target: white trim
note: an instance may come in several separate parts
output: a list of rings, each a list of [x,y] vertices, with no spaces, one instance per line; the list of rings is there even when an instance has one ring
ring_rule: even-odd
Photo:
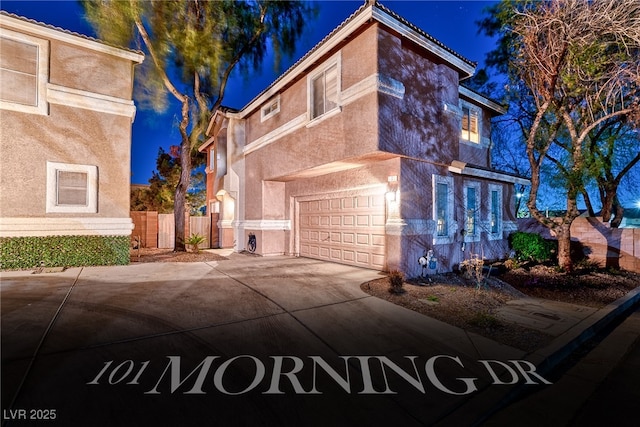
[[[475,227],[474,234],[465,233],[464,242],[475,242],[480,241],[481,231],[482,233],[481,222],[481,183],[478,181],[469,181],[465,180],[463,184],[463,213],[464,222],[463,229],[466,230],[467,222],[467,215],[468,195],[467,188],[474,188],[476,193],[475,196]]]
[[[249,220],[235,221],[234,226],[240,227],[247,230],[274,231],[272,230],[282,231],[291,230],[291,220],[272,220],[263,219],[259,220]]]
[[[49,43],[48,41],[17,32],[4,28],[0,28],[0,36],[9,39],[36,47],[37,53],[36,92],[36,105],[28,105],[4,100],[0,100],[0,109],[15,111],[32,114],[44,115],[48,115],[48,106],[46,98],[46,86],[49,79]]]
[[[269,119],[279,113],[281,105],[280,104],[280,97],[279,93],[276,97],[272,98],[268,101],[261,108],[261,122],[263,122]],[[277,107],[273,110],[265,114],[265,109],[271,106],[274,102],[277,103]]]
[[[34,34],[38,36],[62,41],[66,43],[78,46],[95,51],[130,60],[137,63],[141,63],[144,59],[144,54],[110,46],[96,40],[86,37],[67,33],[58,29],[49,28],[43,25],[25,21],[12,17],[4,15],[0,15],[0,24],[9,26],[15,30],[27,32]]]
[[[267,145],[305,126],[308,121],[307,113],[305,112],[292,120],[279,127],[246,145],[243,149],[243,153],[246,155]]]
[[[130,235],[133,228],[132,218],[87,218],[58,217],[16,218],[6,217],[0,219],[0,237],[46,236],[79,235]]]
[[[371,8],[364,11],[323,43],[319,46],[317,50],[308,56],[307,58],[300,62],[293,68],[286,72],[284,78],[272,84],[264,93],[247,105],[238,113],[230,113],[231,117],[244,118],[261,105],[276,94],[281,92],[283,88],[287,86],[294,80],[304,73],[304,71],[314,66],[320,58],[324,56],[340,44],[346,38],[360,27],[368,22],[372,15]]]
[[[306,128],[310,128],[315,126],[319,124],[325,120],[332,117],[336,116],[342,112],[342,106],[339,106],[309,121],[308,122],[305,126]]]
[[[46,164],[46,213],[98,213],[98,168],[94,165],[82,165],[53,162],[47,161]],[[83,173],[87,174],[87,185],[86,196],[87,204],[83,206],[63,205],[58,205],[57,200],[57,171],[74,172]]]
[[[501,173],[500,171],[490,171],[466,166],[466,163],[459,161],[453,161],[448,170],[453,173],[466,176],[471,176],[481,178],[508,183],[530,186],[531,184],[530,180]]]
[[[481,146],[482,138],[481,139],[482,131],[483,111],[479,107],[464,100],[460,99],[459,101],[460,109],[460,118],[461,122],[459,138],[461,143],[468,144],[476,147]],[[469,109],[469,115],[470,119],[468,133],[469,131],[469,139],[462,136],[462,120],[464,120],[464,108]],[[477,128],[475,133],[477,136],[477,141],[473,141],[471,138],[471,121],[472,113],[475,113],[477,122],[476,125]]]
[[[459,95],[465,97],[482,105],[483,106],[491,109],[497,113],[502,114],[506,114],[506,109],[499,104],[490,99],[478,94],[463,86],[459,86]]]
[[[341,62],[341,50],[325,61],[312,72],[306,75],[307,85],[307,109],[308,119],[310,122],[321,119],[325,115],[333,113],[337,110],[341,110],[342,103],[341,96],[342,87],[341,86],[342,75]],[[313,117],[313,107],[314,103],[313,92],[313,81],[322,75],[324,75],[329,68],[336,67],[336,94],[335,107],[317,116]]]
[[[47,99],[50,103],[100,112],[128,117],[132,119],[135,117],[136,109],[133,100],[124,99],[100,94],[87,91],[69,88],[49,83],[47,86]]]
[[[471,77],[475,71],[475,67],[435,43],[404,24],[400,22],[380,9],[374,8],[372,12],[372,17],[392,29],[396,31],[402,36],[412,41],[421,47],[427,50],[446,61],[453,66],[457,68],[465,74],[465,77]]]
[[[245,155],[264,147],[269,144],[295,131],[304,127],[310,128],[320,123],[324,120],[334,116],[338,114],[342,111],[342,107],[351,103],[369,94],[379,91],[401,99],[404,97],[404,85],[400,82],[389,77],[375,73],[365,78],[359,82],[351,86],[340,94],[341,103],[341,107],[328,112],[321,116],[315,119],[310,121],[306,112],[296,117],[290,121],[247,144],[242,150]]]
[[[489,184],[488,201],[488,216],[486,221],[487,227],[486,229],[487,231],[488,240],[503,240],[503,219],[504,215],[503,210],[503,185]],[[491,217],[493,212],[492,199],[492,194],[495,190],[498,194],[497,207],[497,229],[496,233],[492,232],[491,221]]]
[[[432,177],[432,220],[436,225],[433,230],[433,244],[449,244],[454,242],[454,237],[458,228],[457,222],[454,219],[455,202],[454,197],[454,182],[452,176],[442,176],[433,174]],[[437,235],[437,184],[442,184],[447,184],[447,217],[446,215],[447,226],[446,235],[442,236]]]
[[[394,236],[419,236],[431,234],[434,234],[436,229],[436,221],[431,219],[413,218],[409,219],[396,218],[392,219],[388,219],[385,225],[385,231],[387,235]]]

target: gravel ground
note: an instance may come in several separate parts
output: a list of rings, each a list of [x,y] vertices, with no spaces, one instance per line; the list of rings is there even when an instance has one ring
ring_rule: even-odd
[[[132,263],[141,262],[201,262],[227,260],[227,258],[211,252],[203,251],[202,250],[197,253],[191,252],[175,252],[170,249],[155,249],[143,248],[139,250],[133,248],[130,252],[130,260]]]
[[[474,332],[498,342],[529,352],[542,347],[550,342],[554,337],[539,331],[504,322],[495,317],[496,310],[510,300],[524,296],[528,296],[600,308],[625,295],[640,284],[640,274],[621,271],[608,271],[578,270],[572,274],[560,273],[552,267],[535,266],[530,268],[519,268],[500,275],[498,280],[490,278],[487,282],[478,288],[475,283],[455,273],[434,275],[429,280],[405,281],[402,293],[396,294],[389,291],[389,282],[387,278],[378,279],[361,285],[362,290],[372,295],[469,331]]]

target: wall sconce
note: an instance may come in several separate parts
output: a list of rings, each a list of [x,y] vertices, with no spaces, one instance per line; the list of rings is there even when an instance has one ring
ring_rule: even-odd
[[[398,177],[399,176],[395,175],[393,176],[389,176],[388,179],[387,185],[386,200],[390,202],[395,202],[398,190]]]

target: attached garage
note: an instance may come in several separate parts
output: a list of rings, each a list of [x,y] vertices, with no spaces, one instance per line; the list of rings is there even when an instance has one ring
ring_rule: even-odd
[[[300,256],[364,267],[383,271],[385,267],[385,202],[384,195],[376,194],[329,198],[316,200],[299,201],[299,218],[298,225]]]

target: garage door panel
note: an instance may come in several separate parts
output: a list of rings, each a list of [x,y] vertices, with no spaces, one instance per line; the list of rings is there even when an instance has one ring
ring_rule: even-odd
[[[385,268],[385,202],[384,195],[364,195],[352,197],[334,198],[323,200],[300,202],[299,234],[300,244],[300,255],[370,268],[381,269]]]
[[[375,234],[371,236],[372,239],[371,244],[375,246],[382,247],[384,247],[385,243],[385,235]]]

